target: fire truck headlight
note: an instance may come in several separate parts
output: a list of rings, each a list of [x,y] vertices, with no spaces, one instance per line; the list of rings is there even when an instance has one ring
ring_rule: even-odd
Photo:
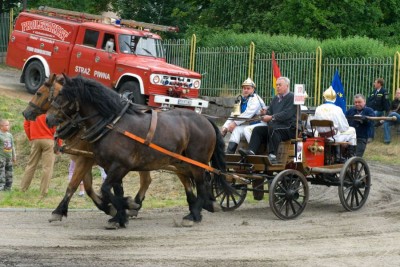
[[[152,78],[152,82],[155,84],[158,84],[159,83],[161,79],[160,76],[156,75],[155,74]]]
[[[196,89],[200,88],[200,80],[195,80],[193,84],[194,88],[196,88]]]

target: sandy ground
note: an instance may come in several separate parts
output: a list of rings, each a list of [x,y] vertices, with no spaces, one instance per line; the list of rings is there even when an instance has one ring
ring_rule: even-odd
[[[400,266],[400,213],[399,166],[381,166],[369,162],[372,179],[372,187],[368,201],[361,210],[354,212],[346,212],[340,203],[336,187],[315,186],[311,185],[309,202],[304,212],[295,220],[283,221],[276,218],[265,201],[254,203],[246,203],[234,212],[203,213],[203,221],[189,229],[177,226],[183,216],[187,214],[187,207],[169,209],[144,209],[136,219],[132,219],[126,229],[112,230],[105,230],[104,226],[108,217],[101,212],[85,210],[71,211],[69,217],[60,222],[48,223],[51,210],[0,210],[0,266],[216,266],[220,267],[237,266]],[[5,71],[0,70],[0,94],[31,98],[17,81],[10,83],[15,85],[14,90],[5,89],[1,81],[5,81]]]

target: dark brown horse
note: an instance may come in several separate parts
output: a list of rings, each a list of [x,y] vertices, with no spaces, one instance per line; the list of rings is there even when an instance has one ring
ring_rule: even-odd
[[[101,199],[92,188],[92,167],[95,163],[92,152],[92,144],[80,138],[80,129],[72,127],[69,123],[58,128],[58,133],[63,135],[63,141],[65,145],[64,152],[71,154],[71,159],[75,161],[75,168],[71,179],[66,190],[66,192],[62,200],[53,212],[49,221],[61,221],[63,216],[67,217],[68,211],[68,207],[70,200],[83,180],[85,190],[96,206],[107,213],[115,215],[116,211],[111,205],[105,205]],[[50,106],[50,104],[59,93],[62,88],[64,78],[61,76],[56,77],[53,73],[49,78],[38,90],[29,103],[29,104],[23,112],[23,116],[28,120],[35,120],[37,116],[46,113]],[[137,205],[131,203],[132,209],[128,212],[135,216],[140,208],[146,192],[151,182],[150,172],[145,172],[139,172],[140,178],[140,188],[135,198]]]
[[[185,188],[190,213],[184,217],[184,221],[201,222],[201,208],[213,212],[217,206],[209,188],[205,181],[206,173],[205,169],[199,167],[159,152],[144,144],[135,141],[120,133],[125,131],[143,138],[147,136],[152,124],[152,114],[143,112],[139,110],[113,91],[108,89],[98,82],[78,76],[72,79],[67,77],[62,90],[54,100],[50,109],[47,113],[47,122],[49,126],[57,125],[61,122],[71,121],[77,118],[82,123],[86,130],[84,137],[93,141],[94,160],[107,171],[107,178],[103,184],[101,189],[104,201],[109,200],[117,210],[117,215],[108,222],[112,224],[118,224],[123,227],[126,222],[125,204],[124,199],[112,193],[111,188],[120,185],[124,176],[130,171],[147,171],[167,168],[172,165]],[[225,170],[224,151],[224,141],[216,125],[202,116],[190,110],[182,109],[175,109],[170,111],[159,113],[152,142],[167,150],[204,164],[211,162],[213,167],[220,170]],[[228,189],[229,187],[222,175],[215,175],[216,182]],[[195,185],[197,192],[197,197],[193,191]]]

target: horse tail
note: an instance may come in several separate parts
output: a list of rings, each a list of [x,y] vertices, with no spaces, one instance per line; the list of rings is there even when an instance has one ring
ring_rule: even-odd
[[[222,172],[226,171],[225,152],[225,143],[223,138],[218,127],[215,123],[215,122],[208,118],[209,121],[212,125],[215,131],[216,137],[216,145],[215,145],[211,160],[211,166],[222,171]]]
[[[211,166],[216,169],[220,170],[222,172],[226,172],[225,149],[225,142],[217,125],[209,118],[208,119],[212,125],[215,131],[216,137],[216,143],[211,159]],[[214,176],[215,182],[219,188],[221,188],[224,192],[228,193],[232,193],[233,189],[230,184],[226,181],[224,174],[216,174],[215,172]]]

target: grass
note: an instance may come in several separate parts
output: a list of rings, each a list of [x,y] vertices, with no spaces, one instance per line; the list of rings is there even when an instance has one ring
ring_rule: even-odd
[[[27,139],[23,130],[23,118],[21,113],[27,105],[27,103],[18,99],[11,98],[4,96],[0,96],[0,117],[10,120],[11,126],[11,131],[15,139],[17,154],[17,162],[14,167],[14,181],[12,190],[8,192],[0,192],[0,208],[44,208],[55,209],[63,197],[68,184],[68,169],[69,159],[68,155],[57,155],[54,170],[53,177],[51,181],[48,196],[44,197],[40,197],[39,188],[41,171],[40,164],[28,192],[20,192],[20,183],[28,159],[30,147]],[[176,176],[167,172],[157,171],[153,171],[152,174],[153,181],[147,193],[144,208],[157,208],[179,206],[186,206],[186,197],[182,185]],[[400,136],[396,131],[397,127],[394,126],[391,146],[385,145],[382,141],[383,139],[382,126],[376,130],[376,137],[374,142],[368,145],[364,157],[368,161],[373,161],[388,165],[396,165],[400,164],[400,158],[397,156],[400,152]],[[126,195],[134,196],[138,190],[139,184],[139,178],[137,173],[131,172],[124,179],[124,187]],[[87,196],[83,197],[76,196],[71,199],[70,208],[74,209],[95,209],[95,206]],[[95,190],[99,190],[101,185],[101,177],[98,168],[94,167],[92,171],[94,178],[94,186]],[[250,196],[247,201],[252,201],[251,193]]]

